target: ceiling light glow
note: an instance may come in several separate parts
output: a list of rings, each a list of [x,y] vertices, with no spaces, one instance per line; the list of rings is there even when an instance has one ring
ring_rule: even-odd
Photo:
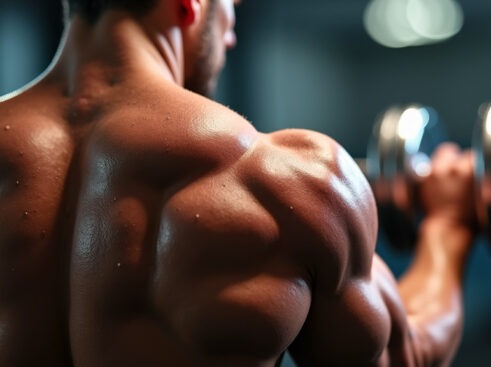
[[[396,48],[429,44],[445,40],[457,34],[462,27],[464,19],[462,7],[454,0],[371,0],[366,7],[363,18],[364,25],[367,32],[376,42],[388,47]]]

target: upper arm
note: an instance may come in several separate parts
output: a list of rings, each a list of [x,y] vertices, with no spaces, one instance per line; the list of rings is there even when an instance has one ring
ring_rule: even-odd
[[[311,309],[307,320],[301,332],[289,349],[299,366],[347,365],[354,366],[406,366],[423,365],[409,328],[404,307],[398,293],[396,281],[387,266],[375,254],[370,278],[353,278],[347,281],[338,293],[330,295],[318,290],[314,294]]]
[[[365,178],[349,155],[336,143],[327,137],[311,132],[286,131],[270,136],[269,147],[259,155],[264,167],[260,172],[269,171],[266,178],[255,176],[256,184],[251,184],[252,190],[257,186],[258,198],[265,197],[284,231],[291,233],[291,237],[300,243],[302,253],[307,253],[307,263],[311,276],[312,299],[310,309],[302,329],[290,348],[292,356],[300,366],[353,365],[383,365],[396,358],[401,361],[408,359],[407,341],[408,335],[404,309],[398,295],[396,282],[388,269],[374,255],[378,224],[376,208],[371,190]],[[291,209],[292,218],[281,215],[283,207]],[[257,183],[267,179],[274,180],[274,184],[264,185]],[[267,195],[260,191],[267,187]]]
[[[361,279],[351,280],[337,295],[329,295],[319,292],[314,294],[314,298],[308,318],[300,334],[290,348],[292,356],[300,366],[318,366],[339,365],[362,366],[375,366],[380,357],[389,338],[390,320],[385,304],[380,297],[375,296],[377,292],[372,282]]]

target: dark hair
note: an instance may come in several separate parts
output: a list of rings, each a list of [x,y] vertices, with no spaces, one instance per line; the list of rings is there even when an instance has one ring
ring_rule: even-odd
[[[156,5],[156,0],[63,0],[66,16],[70,18],[76,14],[81,16],[90,23],[94,23],[105,10],[115,8],[126,10],[138,15],[142,15],[149,11],[152,7]]]

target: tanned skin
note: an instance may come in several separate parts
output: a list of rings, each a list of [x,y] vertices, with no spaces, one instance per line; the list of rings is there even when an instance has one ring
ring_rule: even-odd
[[[183,88],[185,81],[196,81],[199,69],[197,52],[210,8],[207,0],[159,0],[155,8],[140,18],[121,10],[106,10],[93,25],[76,14],[67,27],[64,40],[54,63],[42,77],[20,93],[2,98],[0,112],[0,366],[84,366],[274,367],[288,348],[299,366],[448,366],[456,350],[462,329],[461,284],[465,261],[475,234],[474,208],[466,202],[471,192],[472,158],[447,144],[438,151],[431,176],[420,185],[427,216],[422,226],[414,264],[399,284],[374,252],[378,226],[375,201],[368,183],[349,155],[330,137],[307,130],[286,130],[264,135],[232,110]],[[218,0],[210,30],[215,51],[209,57],[212,78],[207,78],[203,91],[213,88],[227,49],[235,45],[233,0]]]

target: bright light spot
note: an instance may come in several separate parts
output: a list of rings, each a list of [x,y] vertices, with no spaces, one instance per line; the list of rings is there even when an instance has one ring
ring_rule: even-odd
[[[421,135],[424,128],[427,124],[429,120],[429,115],[427,111],[423,108],[407,108],[401,115],[397,133],[402,139],[406,140],[410,140],[418,137]]]
[[[430,40],[444,40],[458,33],[462,27],[463,23],[463,11],[459,4],[452,0],[409,0],[407,11],[407,17],[410,24],[414,31],[426,38]]]
[[[366,7],[363,19],[365,27],[369,35],[377,42],[385,46],[394,48],[421,45],[443,40],[453,36],[463,27],[463,12],[459,4],[454,0],[371,0]]]
[[[486,133],[488,136],[491,135],[491,117],[490,108],[488,107],[486,111],[485,120],[485,129]]]
[[[404,141],[404,147],[407,154],[414,154],[419,151],[422,138],[423,138],[424,130],[429,121],[429,114],[427,110],[423,108],[416,108],[412,107],[405,110],[401,115],[397,129],[398,136]]]
[[[413,31],[407,19],[406,14],[407,2],[410,0],[372,0],[367,7],[364,16],[364,22],[366,30],[372,38],[381,44],[392,48],[404,47],[418,41],[420,37],[417,33]]]
[[[397,117],[394,111],[390,110],[385,115],[381,123],[380,129],[380,133],[383,139],[387,141],[391,141],[393,139],[395,130],[396,122]]]
[[[410,166],[411,164],[411,169],[416,176],[421,177],[426,177],[430,175],[431,171],[431,159],[425,153],[419,152],[418,152],[411,157]]]

